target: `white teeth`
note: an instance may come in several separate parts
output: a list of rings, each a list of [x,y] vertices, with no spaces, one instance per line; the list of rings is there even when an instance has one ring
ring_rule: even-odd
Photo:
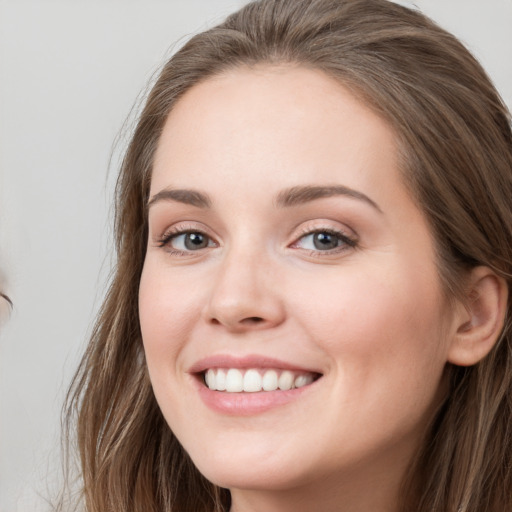
[[[261,391],[262,387],[262,378],[257,370],[251,369],[246,372],[243,379],[243,391],[248,392],[257,392]]]
[[[280,390],[288,390],[292,388],[294,383],[294,376],[292,372],[288,371],[284,371],[280,376],[278,381],[278,385]]]
[[[276,371],[272,370],[269,370],[265,372],[265,373],[262,380],[262,386],[264,391],[273,391],[278,389],[278,376]]]
[[[206,372],[205,377],[205,382],[209,389],[215,390],[216,388],[216,382],[215,371],[212,369],[210,369]]]
[[[277,390],[285,391],[306,386],[314,381],[314,376],[310,373],[274,370],[275,369],[261,370],[255,369],[241,370],[233,368],[229,369],[211,369],[206,370],[204,378],[206,386],[211,390],[231,392],[233,393],[246,392],[276,391]]]
[[[215,384],[215,389],[219,391],[225,391],[226,389],[226,373],[224,370],[220,369],[217,372]]]
[[[227,373],[225,383],[226,391],[231,392],[239,392],[243,391],[243,377],[241,372],[237,369],[229,369]]]
[[[309,384],[313,382],[313,377],[310,375],[300,375],[295,379],[294,386],[295,388],[299,388]]]

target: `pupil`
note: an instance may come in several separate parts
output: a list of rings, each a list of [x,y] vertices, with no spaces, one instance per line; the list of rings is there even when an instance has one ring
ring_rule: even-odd
[[[321,233],[316,233],[314,236],[314,245],[316,249],[323,250],[327,250],[335,248],[338,246],[338,240],[335,235],[328,233],[325,232]]]
[[[206,247],[208,242],[206,237],[200,233],[189,233],[185,238],[185,246],[187,249],[194,250],[200,249]]]

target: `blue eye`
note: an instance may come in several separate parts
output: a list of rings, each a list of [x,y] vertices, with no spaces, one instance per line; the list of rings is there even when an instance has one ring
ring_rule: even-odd
[[[206,234],[199,232],[187,231],[166,236],[160,243],[161,246],[168,246],[176,251],[185,252],[196,251],[210,247],[215,245],[213,241]]]
[[[354,247],[357,243],[345,235],[338,232],[324,230],[322,231],[317,231],[309,233],[301,237],[295,245],[303,249],[315,251],[321,251],[325,252],[334,250],[345,247]]]

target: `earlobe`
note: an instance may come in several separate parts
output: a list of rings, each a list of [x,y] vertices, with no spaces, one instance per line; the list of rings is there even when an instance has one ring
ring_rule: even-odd
[[[457,319],[456,331],[449,350],[448,361],[458,366],[471,366],[483,359],[492,349],[500,336],[505,320],[508,296],[508,289],[506,281],[489,268],[484,266],[473,268],[469,280],[466,304]]]

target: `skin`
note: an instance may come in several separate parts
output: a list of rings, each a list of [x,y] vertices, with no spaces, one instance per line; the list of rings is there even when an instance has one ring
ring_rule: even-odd
[[[333,80],[319,72],[298,67],[259,67],[234,70],[196,85],[182,97],[168,117],[156,154],[150,192],[148,247],[139,290],[140,321],[149,372],[156,397],[167,421],[201,472],[214,483],[232,490],[233,511],[340,511],[396,511],[402,478],[442,393],[443,373],[462,320],[446,302],[436,268],[434,244],[427,222],[400,178],[396,140],[390,126]],[[254,354],[280,359],[296,367],[312,369],[323,376],[296,399],[258,414],[226,415],[208,408],[198,395],[198,379],[189,370],[200,359],[220,354],[241,357]],[[286,206],[278,204],[284,190],[300,186],[343,186],[356,194],[337,194]],[[339,246],[329,251],[316,248],[310,233],[327,231],[351,238],[350,244],[334,236]],[[209,205],[188,204],[161,191],[189,189],[209,195]],[[208,245],[198,250],[184,250],[184,236],[173,232],[203,232]]]

